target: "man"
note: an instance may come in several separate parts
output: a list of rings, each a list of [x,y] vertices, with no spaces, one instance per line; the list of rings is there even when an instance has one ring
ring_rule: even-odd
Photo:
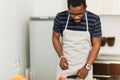
[[[68,0],[67,2],[68,6],[68,10],[61,12],[57,14],[54,20],[53,34],[52,39],[54,47],[60,59],[59,58],[59,63],[57,71],[57,78],[56,80],[61,76],[65,76],[64,77],[71,75],[77,75],[79,79],[90,80],[92,80],[92,65],[98,54],[100,48],[102,32],[101,34],[101,24],[99,16],[96,15],[86,10],[86,0]],[[67,79],[70,80],[76,80],[74,79]],[[61,38],[59,37],[62,36]]]

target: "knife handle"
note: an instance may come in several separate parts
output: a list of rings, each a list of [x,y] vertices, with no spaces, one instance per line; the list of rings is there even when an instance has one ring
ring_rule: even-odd
[[[75,79],[79,76],[75,75],[71,75],[66,77],[68,78],[66,79],[72,78],[70,79]]]

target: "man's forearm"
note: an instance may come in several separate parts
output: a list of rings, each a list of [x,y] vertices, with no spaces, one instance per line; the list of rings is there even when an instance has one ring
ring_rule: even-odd
[[[92,65],[96,58],[97,58],[99,51],[100,47],[97,47],[97,44],[96,46],[92,48],[89,54],[87,63]]]
[[[63,56],[63,53],[61,44],[59,39],[53,37],[53,45],[59,57]]]
[[[92,65],[96,58],[97,58],[100,48],[101,43],[101,39],[98,39],[97,42],[94,43],[91,50],[89,54],[87,63],[91,65]]]

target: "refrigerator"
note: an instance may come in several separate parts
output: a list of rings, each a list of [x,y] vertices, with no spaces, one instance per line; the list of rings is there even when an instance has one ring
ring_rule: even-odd
[[[34,69],[35,71],[35,80],[55,80],[56,76],[56,70],[57,66],[58,58],[56,51],[54,49],[52,42],[52,32],[54,17],[42,17],[38,18],[37,16],[37,18],[33,17],[35,18],[30,18],[29,23],[29,35],[30,51],[30,67]]]

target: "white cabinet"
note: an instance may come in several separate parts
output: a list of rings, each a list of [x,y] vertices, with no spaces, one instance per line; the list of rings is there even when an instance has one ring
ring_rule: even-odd
[[[120,0],[94,0],[90,1],[92,0],[87,0],[87,5],[88,5],[87,9],[90,11],[100,15],[120,15]]]
[[[120,15],[120,0],[104,0],[103,7],[104,14],[108,14],[109,16],[109,14],[114,15]]]
[[[103,14],[103,0],[86,0],[87,2],[87,10],[88,10],[97,14],[101,14],[99,15]]]

